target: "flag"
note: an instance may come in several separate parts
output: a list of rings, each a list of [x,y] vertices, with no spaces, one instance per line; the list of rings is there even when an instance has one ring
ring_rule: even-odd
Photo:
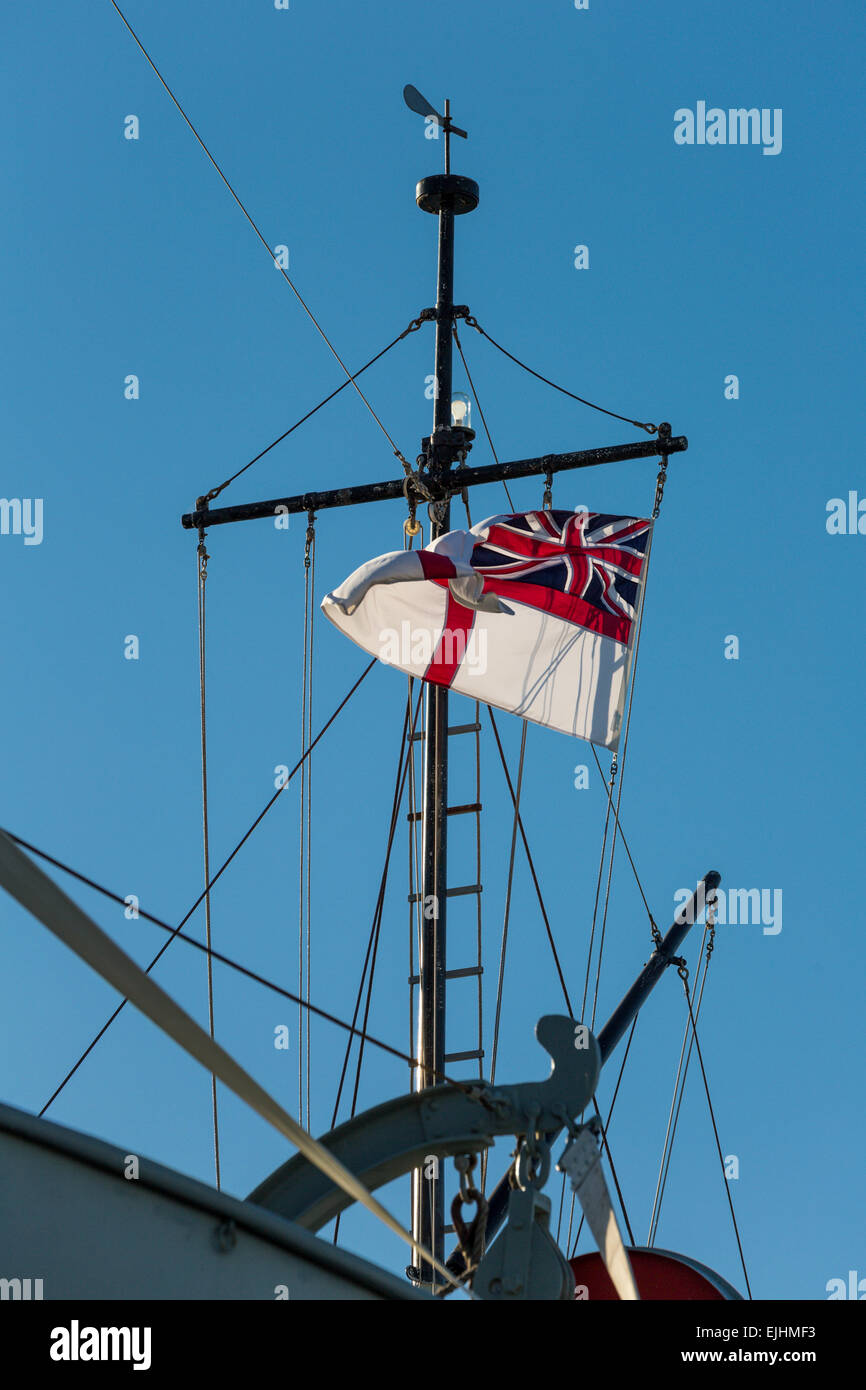
[[[536,511],[491,517],[466,531],[453,530],[419,551],[392,552],[365,563],[321,602],[324,614],[347,636],[388,665],[530,720],[613,749],[618,746],[652,520],[588,512]]]

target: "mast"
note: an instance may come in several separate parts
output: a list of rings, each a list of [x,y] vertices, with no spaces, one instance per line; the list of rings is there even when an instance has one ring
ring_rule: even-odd
[[[433,540],[450,530],[450,497],[474,486],[602,465],[660,455],[665,465],[669,455],[687,450],[688,439],[673,434],[669,423],[641,426],[656,439],[510,461],[452,471],[453,463],[463,464],[475,438],[466,416],[452,411],[452,337],[455,318],[469,316],[468,305],[453,305],[454,217],[473,211],[479,203],[479,188],[473,180],[450,172],[450,136],[468,136],[452,123],[448,101],[441,116],[413,86],[406,86],[403,93],[406,104],[444,131],[445,172],[422,179],[415,188],[418,208],[438,217],[437,306],[422,310],[420,320],[435,322],[433,431],[422,442],[416,470],[400,478],[211,509],[208,502],[215,493],[197,499],[195,510],[181,517],[183,528],[205,534],[205,528],[244,521],[405,498],[412,509],[427,501]],[[448,731],[448,689],[428,682],[425,697],[425,747],[423,775],[421,921],[415,1091],[441,1083],[445,1068],[446,966]],[[439,1179],[426,1179],[419,1168],[413,1178],[412,1237],[441,1262],[444,1258],[444,1189]],[[434,1270],[416,1256],[406,1273],[429,1289],[434,1283]]]
[[[415,1089],[422,1089],[440,1082],[445,1066],[447,866],[448,710],[448,688],[428,682],[425,697],[425,732],[422,859],[421,932],[419,956],[418,1063],[415,1073]],[[444,129],[445,173],[420,180],[415,191],[418,208],[439,217],[434,360],[434,420],[432,436],[422,443],[425,470],[442,484],[455,460],[464,458],[471,445],[471,430],[454,427],[452,420],[452,389],[454,237],[454,216],[474,210],[478,202],[478,186],[471,180],[450,173],[450,104],[446,99],[443,118],[437,118]],[[441,1262],[444,1257],[444,1184],[437,1178],[427,1178],[416,1169],[413,1186],[412,1232],[415,1239]],[[442,499],[430,504],[431,540],[450,530],[450,498],[446,492]],[[433,1283],[434,1273],[427,1263],[420,1264],[421,1284]]]

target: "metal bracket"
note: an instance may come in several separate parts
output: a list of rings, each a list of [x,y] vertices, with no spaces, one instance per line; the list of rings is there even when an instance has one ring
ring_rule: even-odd
[[[562,1301],[573,1299],[575,1284],[570,1266],[549,1232],[551,1200],[534,1187],[525,1190],[515,1189],[510,1195],[506,1227],[482,1260],[472,1285],[474,1295],[484,1301]]]
[[[425,1159],[481,1151],[491,1146],[494,1136],[556,1131],[586,1108],[595,1092],[601,1068],[599,1044],[589,1030],[563,1015],[541,1017],[535,1029],[538,1042],[551,1055],[552,1067],[547,1080],[492,1087],[484,1083],[464,1089],[445,1084],[401,1096],[361,1114],[322,1137],[320,1142],[372,1191],[423,1164]],[[320,1229],[350,1205],[352,1199],[300,1153],[276,1170],[247,1198],[312,1231]]]

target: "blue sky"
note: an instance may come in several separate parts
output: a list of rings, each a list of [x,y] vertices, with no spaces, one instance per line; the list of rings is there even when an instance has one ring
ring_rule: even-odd
[[[634,418],[671,421],[690,449],[675,457],[655,538],[621,815],[656,920],[667,926],[677,890],[716,866],[726,887],[782,891],[782,931],[720,926],[699,1029],[724,1151],[740,1159],[732,1191],[755,1296],[821,1300],[828,1280],[865,1269],[862,1187],[860,866],[862,862],[862,595],[866,535],[828,535],[827,502],[866,489],[860,453],[862,278],[857,119],[864,36],[856,5],[766,4],[515,3],[347,3],[129,0],[126,14],[271,244],[290,247],[290,272],[347,364],[359,366],[435,299],[435,222],[414,208],[415,180],[441,168],[441,150],[400,100],[406,81],[451,109],[471,139],[455,143],[453,167],[480,182],[481,206],[458,225],[456,295],[509,350],[580,394]],[[106,0],[76,8],[50,1],[4,12],[3,382],[4,497],[43,500],[42,543],[0,535],[6,605],[2,824],[171,921],[184,914],[202,887],[194,538],[178,517],[340,382],[340,371]],[[208,583],[211,855],[219,864],[273,791],[274,768],[299,754],[304,524],[281,533],[266,521],[213,529]],[[313,756],[313,1000],[350,1015],[380,875],[406,689],[396,672],[377,668]],[[53,1106],[49,1116],[212,1181],[209,1077],[128,1009]],[[2,1099],[35,1112],[114,1007],[113,991],[3,897]],[[588,748],[563,735],[530,727],[523,813],[571,990],[581,993],[605,801]],[[298,794],[288,790],[213,893],[214,944],[290,989],[297,983]],[[642,1015],[609,1138],[636,1236],[645,1240],[684,1018],[680,985],[671,973]],[[549,391],[464,328],[461,339],[501,458],[632,440],[635,430]],[[224,493],[233,502],[396,476],[389,446],[350,389]],[[698,1071],[690,1076],[658,1238],[744,1286]],[[498,1077],[518,1081],[546,1074],[532,1026],[563,1005],[525,864],[518,857]],[[220,968],[216,973],[217,1037],[294,1112],[297,1108],[296,1010]],[[425,327],[369,373],[363,389],[410,459],[431,422],[432,332]],[[369,1027],[397,1047],[408,1047],[406,844],[397,838]],[[318,598],[367,558],[401,546],[402,503],[319,517]],[[487,1049],[511,820],[495,747],[484,741],[483,767]],[[606,1017],[649,953],[648,925],[627,862],[618,850],[598,1008]],[[782,148],[675,144],[674,112],[698,104],[783,111]],[[652,505],[655,467],[650,459],[556,479],[554,504],[643,516]],[[230,1096],[220,1096],[224,1187],[242,1196],[286,1156],[286,1145]],[[313,724],[322,723],[363,667],[363,656],[323,620],[317,624]],[[342,1052],[342,1035],[313,1024],[313,1130],[328,1128]],[[207,1015],[201,956],[173,944],[156,978],[202,1021]],[[163,935],[84,891],[74,895],[142,963]],[[396,1239],[356,1213],[342,1226],[346,1243],[399,1271],[407,1261]],[[407,1086],[406,1067],[368,1052],[360,1103],[369,1105]],[[473,520],[502,509],[501,487],[473,494]],[[530,479],[512,488],[517,507],[539,507],[542,485]],[[471,1020],[457,995],[449,1025],[455,1048]],[[503,714],[499,723],[515,767],[520,723]],[[392,1210],[408,1222],[406,1183],[385,1193]],[[291,1027],[289,1056],[272,1048],[275,1025]],[[574,789],[574,766],[589,762],[590,789]],[[140,660],[123,659],[126,635],[139,636]],[[589,246],[589,269],[574,269],[574,246]],[[123,138],[127,115],[139,116],[140,139]],[[140,399],[124,399],[127,375],[139,376]],[[472,462],[491,461],[480,435]]]

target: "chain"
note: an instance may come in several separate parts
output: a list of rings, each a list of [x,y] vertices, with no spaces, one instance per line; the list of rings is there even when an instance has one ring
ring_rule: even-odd
[[[716,909],[716,893],[714,889],[712,899],[707,900],[707,914],[706,918],[707,934],[707,939],[705,951],[705,976],[714,947],[716,928],[715,907]]]
[[[656,482],[656,490],[652,518],[656,519],[659,514],[666,480],[668,460],[667,455],[663,455]]]
[[[401,333],[399,341],[407,335],[420,329],[423,323],[436,318],[436,312],[435,308],[429,308],[421,311],[420,315],[411,321],[407,328]]]
[[[464,1261],[467,1276],[471,1274],[479,1264],[484,1251],[488,1209],[488,1202],[481,1192],[475,1188],[471,1175],[477,1164],[477,1154],[455,1155],[455,1166],[459,1174],[459,1190],[453,1200],[451,1207],[452,1221]],[[463,1219],[461,1208],[465,1205],[477,1205],[476,1215],[468,1226]]]
[[[199,561],[199,577],[202,587],[207,579],[207,565],[210,557],[206,549],[206,534],[205,525],[203,524],[198,527],[199,543],[197,549]],[[196,511],[207,511],[210,495],[196,499]]]
[[[311,566],[311,553],[315,543],[315,512],[311,510],[308,513],[308,523],[306,531],[304,563],[305,569],[309,570]]]
[[[545,471],[545,484],[543,496],[543,509],[549,512],[552,508],[552,474],[550,470]]]
[[[656,490],[652,515],[653,519],[657,518],[659,514],[667,475],[668,455],[665,447],[670,438],[671,432],[671,427],[669,423],[663,422],[658,426],[661,460],[656,482]]]

